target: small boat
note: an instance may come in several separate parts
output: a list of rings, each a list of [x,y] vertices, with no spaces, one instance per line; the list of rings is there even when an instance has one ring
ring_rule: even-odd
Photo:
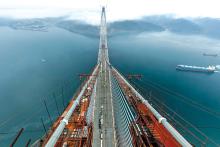
[[[44,63],[46,62],[46,59],[41,59],[41,62]]]

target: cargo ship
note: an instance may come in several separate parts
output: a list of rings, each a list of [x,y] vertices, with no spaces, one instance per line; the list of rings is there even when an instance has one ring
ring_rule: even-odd
[[[210,73],[214,73],[216,71],[216,67],[214,66],[202,67],[196,66],[182,65],[177,65],[176,70],[185,71],[200,72]]]
[[[217,54],[213,54],[207,53],[203,53],[203,56],[208,56],[217,57],[219,55]]]

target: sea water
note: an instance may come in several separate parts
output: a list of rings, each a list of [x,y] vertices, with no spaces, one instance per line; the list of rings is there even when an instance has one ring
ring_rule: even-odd
[[[78,76],[81,73],[89,73],[96,63],[99,43],[99,39],[83,36],[54,27],[49,29],[48,32],[40,32],[20,30],[15,30],[5,27],[0,27],[0,34],[0,115],[0,146],[8,146],[11,142],[21,127],[25,129],[18,141],[17,145],[23,145],[31,138],[32,142],[44,134],[43,126],[40,119],[42,118],[48,129],[50,122],[43,102],[45,99],[53,122],[59,114],[56,107],[53,95],[55,95],[60,113],[63,109],[63,99],[65,106],[77,88],[80,82]],[[220,41],[202,36],[188,36],[178,35],[167,32],[160,33],[148,33],[111,36],[108,42],[110,61],[118,70],[124,74],[142,74],[143,81],[149,80],[173,91],[177,92],[198,103],[209,108],[214,111],[220,111],[220,73],[206,74],[202,73],[182,72],[175,70],[176,65],[181,64],[201,66],[216,65],[220,65],[220,57],[208,57],[201,55],[205,52],[214,52],[220,55]],[[165,94],[152,87],[146,88],[160,100],[180,115],[186,120],[196,126],[208,136],[216,142],[220,143],[220,130],[219,126],[220,122],[219,116],[214,116],[184,102],[178,97]],[[60,95],[62,87],[64,90],[64,100]],[[183,132],[186,136],[187,132]]]

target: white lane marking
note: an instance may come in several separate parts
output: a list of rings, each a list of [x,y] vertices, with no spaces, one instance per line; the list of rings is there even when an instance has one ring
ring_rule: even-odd
[[[103,140],[101,138],[101,147],[103,146]]]

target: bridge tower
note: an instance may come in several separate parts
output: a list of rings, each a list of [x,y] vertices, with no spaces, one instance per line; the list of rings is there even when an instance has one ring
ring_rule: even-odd
[[[102,57],[100,56],[104,55],[101,53],[102,51],[106,53],[104,53],[105,56],[103,57],[108,63],[109,61],[108,52],[107,37],[107,30],[106,15],[106,8],[104,7],[102,7],[101,15],[100,30],[100,37],[99,48],[98,63],[100,62]]]

